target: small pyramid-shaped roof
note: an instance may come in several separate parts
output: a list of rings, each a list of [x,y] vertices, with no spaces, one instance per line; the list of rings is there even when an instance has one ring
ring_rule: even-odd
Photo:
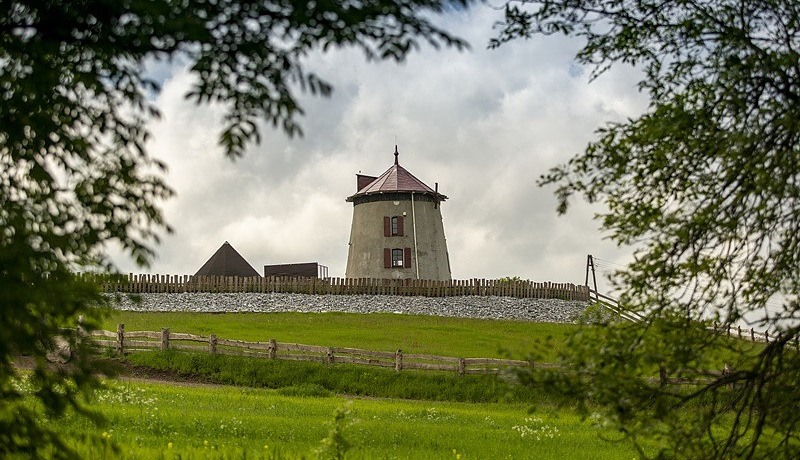
[[[205,263],[197,272],[194,276],[241,276],[245,277],[260,276],[256,270],[226,241]]]
[[[447,200],[446,196],[436,192],[400,165],[398,159],[399,154],[395,145],[395,162],[387,171],[357,191],[357,193],[347,198],[347,201],[353,201],[356,197],[375,194],[401,192],[411,192],[428,194],[435,197],[439,201]]]

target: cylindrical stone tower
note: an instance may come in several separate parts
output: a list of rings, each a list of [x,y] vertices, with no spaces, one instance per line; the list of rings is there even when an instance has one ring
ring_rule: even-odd
[[[445,280],[452,279],[440,207],[441,202],[448,198],[436,190],[432,189],[399,165],[397,147],[395,146],[395,163],[379,177],[357,174],[357,193],[345,199],[354,204],[346,277],[351,278],[379,278]]]

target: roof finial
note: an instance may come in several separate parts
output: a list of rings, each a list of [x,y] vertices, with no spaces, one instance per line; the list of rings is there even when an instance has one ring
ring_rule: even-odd
[[[398,158],[399,156],[398,147],[396,143],[395,148],[394,154],[395,158],[395,165],[398,165],[399,163]]]

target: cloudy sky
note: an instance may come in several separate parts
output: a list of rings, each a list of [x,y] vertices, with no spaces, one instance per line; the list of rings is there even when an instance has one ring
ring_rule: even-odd
[[[175,233],[164,238],[149,273],[192,274],[227,240],[260,272],[265,264],[318,261],[329,267],[331,276],[344,276],[352,210],[345,198],[355,192],[355,173],[379,175],[392,164],[394,145],[398,144],[401,165],[431,186],[438,181],[440,190],[450,198],[441,206],[454,279],[517,276],[538,281],[582,283],[587,253],[603,259],[606,268],[627,261],[632,251],[605,240],[592,216],[601,209],[577,201],[566,216],[557,217],[552,189],[536,187],[536,179],[544,172],[581,151],[604,123],[637,115],[646,108],[646,98],[636,90],[637,72],[620,67],[589,83],[590,69],[579,66],[573,58],[581,42],[561,37],[543,37],[509,44],[496,51],[485,48],[501,12],[479,4],[469,12],[451,12],[440,19],[445,28],[471,42],[471,51],[422,49],[402,63],[366,63],[361,53],[348,49],[310,57],[307,65],[336,87],[331,98],[304,97],[303,139],[288,139],[282,132],[266,129],[261,145],[251,147],[245,157],[234,162],[225,158],[218,144],[220,108],[198,107],[183,98],[192,81],[181,64],[156,64],[149,70],[164,80],[163,90],[156,98],[163,117],[152,125],[151,154],[169,164],[167,179],[178,195],[163,206]],[[118,253],[113,257],[123,272],[143,272]]]

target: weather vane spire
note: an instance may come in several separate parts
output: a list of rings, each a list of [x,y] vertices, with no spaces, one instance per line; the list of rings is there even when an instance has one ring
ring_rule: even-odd
[[[395,159],[395,163],[396,165],[399,164],[399,160],[398,159],[399,155],[398,148],[397,144],[395,144],[395,149],[394,153]]]

